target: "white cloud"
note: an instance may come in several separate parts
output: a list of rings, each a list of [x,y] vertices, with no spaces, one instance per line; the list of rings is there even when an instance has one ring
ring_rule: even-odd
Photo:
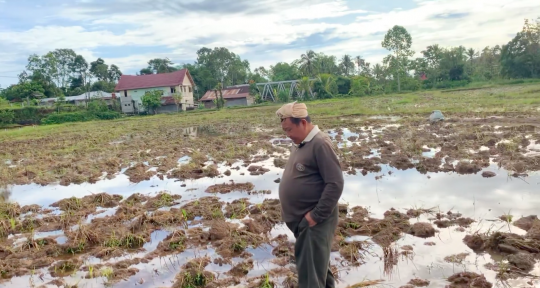
[[[314,0],[301,5],[289,0],[260,1],[261,9],[256,13],[231,13],[217,14],[186,10],[176,14],[164,8],[144,11],[143,3],[155,8],[148,1],[140,0],[130,7],[133,12],[99,6],[63,6],[48,24],[34,27],[25,31],[0,30],[0,43],[4,43],[4,47],[13,47],[9,64],[0,58],[0,73],[6,65],[13,65],[13,59],[25,59],[31,53],[41,54],[57,48],[71,48],[85,56],[91,61],[100,56],[98,51],[106,51],[109,46],[125,47],[126,57],[104,58],[107,62],[117,64],[125,71],[143,68],[151,57],[166,56],[178,62],[196,57],[196,50],[203,46],[212,47],[226,47],[250,61],[251,67],[268,66],[279,61],[291,61],[307,50],[311,49],[338,56],[345,54],[365,56],[372,63],[380,61],[384,55],[380,43],[385,32],[394,25],[401,25],[407,28],[413,37],[413,49],[419,52],[427,46],[436,43],[445,46],[462,45],[479,49],[488,46],[507,43],[515,33],[521,29],[524,19],[539,17],[537,0],[478,0],[417,0],[418,7],[410,9],[396,9],[385,12],[370,12],[349,9],[346,0]],[[172,53],[147,53],[134,56],[130,49],[137,46],[153,46],[168,47]],[[303,46],[286,46],[317,33],[323,43],[307,43]],[[62,26],[63,19],[80,23],[76,26]],[[92,5],[88,0],[80,5]],[[251,3],[249,9],[258,8]]]

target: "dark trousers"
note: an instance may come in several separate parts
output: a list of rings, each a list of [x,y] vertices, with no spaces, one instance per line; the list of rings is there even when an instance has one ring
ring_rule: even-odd
[[[298,222],[288,222],[287,226],[294,234],[296,239],[295,248],[295,256],[298,273],[298,280],[299,288],[335,288],[335,279],[330,269],[330,253],[335,231],[338,221],[339,213],[336,207],[331,216],[322,222],[310,228],[308,222],[305,218]]]

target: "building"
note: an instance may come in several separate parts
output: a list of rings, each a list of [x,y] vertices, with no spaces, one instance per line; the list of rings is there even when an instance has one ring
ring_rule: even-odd
[[[137,113],[146,111],[142,104],[142,98],[147,91],[159,90],[162,91],[162,106],[157,109],[157,113],[177,112],[177,107],[173,97],[174,93],[181,93],[182,97],[180,109],[184,111],[194,108],[194,101],[193,92],[195,85],[192,77],[187,69],[183,69],[178,71],[167,73],[144,75],[122,75],[115,89],[120,100],[122,108],[122,112],[127,113]]]
[[[250,86],[247,84],[244,85],[229,86],[223,89],[222,90],[223,99],[225,100],[225,107],[240,106],[246,106],[254,104],[254,97],[249,94]],[[216,90],[208,90],[199,101],[204,104],[204,108],[213,108],[216,106],[214,102],[216,98]]]
[[[65,97],[65,103],[69,104],[78,105],[86,105],[87,102],[94,99],[102,99],[106,101],[107,105],[112,105],[112,103],[116,98],[115,93],[109,93],[101,91],[90,91],[92,92],[87,92],[80,95],[74,96],[69,96]],[[54,105],[54,103],[58,101],[58,98],[45,98],[43,99],[39,99],[39,105],[44,106],[50,106]]]

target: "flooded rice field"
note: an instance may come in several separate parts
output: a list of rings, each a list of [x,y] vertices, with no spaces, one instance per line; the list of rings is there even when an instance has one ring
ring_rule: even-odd
[[[95,179],[77,184],[61,180],[57,183],[37,184],[22,176],[2,191],[5,201],[0,204],[0,287],[296,287],[292,234],[282,222],[277,190],[290,142],[274,130],[260,129],[257,133],[268,134],[241,144],[256,150],[244,159],[226,160],[199,153],[167,154],[134,161],[116,171],[110,170]],[[536,262],[540,252],[540,221],[537,217],[540,205],[540,131],[532,119],[452,119],[436,125],[406,122],[399,117],[377,117],[370,126],[352,118],[348,125],[326,130],[340,149],[345,185],[339,207],[340,219],[334,241],[331,264],[341,287],[540,287],[540,265]],[[188,138],[202,137],[195,130],[189,129]],[[4,163],[17,170],[19,160]]]

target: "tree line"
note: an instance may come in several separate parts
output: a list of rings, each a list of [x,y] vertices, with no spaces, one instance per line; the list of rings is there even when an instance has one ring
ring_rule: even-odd
[[[338,57],[309,50],[292,62],[279,62],[268,67],[258,67],[252,70],[248,61],[224,47],[202,48],[196,52],[197,58],[193,63],[177,65],[167,58],[150,60],[147,67],[142,68],[137,74],[142,75],[172,72],[184,68],[189,69],[196,85],[195,98],[199,98],[208,90],[235,85],[273,81],[300,80],[305,90],[312,89],[317,98],[329,98],[344,95],[360,96],[364,95],[437,88],[449,88],[463,86],[474,81],[489,81],[508,78],[540,78],[540,18],[533,20],[526,20],[522,29],[507,44],[484,48],[480,50],[463,46],[453,47],[442,47],[437,44],[430,45],[420,52],[421,57],[412,58],[416,53],[412,49],[413,38],[403,26],[395,26],[389,30],[380,44],[391,53],[380,63],[372,65],[361,56],[345,55]],[[113,92],[115,86],[122,73],[118,66],[113,64],[109,65],[101,58],[89,63],[80,55],[69,49],[58,49],[42,55],[30,55],[25,71],[19,75],[19,83],[2,90],[0,97],[12,101],[22,101],[47,97],[54,97],[78,95],[88,91],[98,91]],[[315,78],[315,82],[306,81]]]

